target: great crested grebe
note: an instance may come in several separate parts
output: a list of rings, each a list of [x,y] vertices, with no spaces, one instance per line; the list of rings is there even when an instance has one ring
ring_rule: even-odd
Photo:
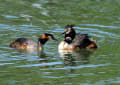
[[[71,50],[85,48],[97,48],[96,41],[94,40],[90,40],[88,34],[86,34],[76,33],[74,29],[73,30],[74,25],[66,25],[63,33],[64,35],[64,41],[63,41],[59,44],[58,49],[65,50]]]
[[[27,38],[19,38],[14,41],[10,43],[10,47],[21,49],[31,49],[42,50],[43,46],[49,39],[51,36],[52,39],[57,41],[57,39],[55,39],[53,35],[48,33],[44,33],[42,36],[41,35],[39,39],[38,37],[38,41],[35,41],[31,39]]]

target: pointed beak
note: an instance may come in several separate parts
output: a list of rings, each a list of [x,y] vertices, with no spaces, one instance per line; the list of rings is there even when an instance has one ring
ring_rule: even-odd
[[[52,40],[59,41],[51,34],[47,34],[48,37],[51,37]]]
[[[52,37],[52,40],[58,41],[56,38]]]
[[[59,40],[55,39],[53,40],[57,41]]]

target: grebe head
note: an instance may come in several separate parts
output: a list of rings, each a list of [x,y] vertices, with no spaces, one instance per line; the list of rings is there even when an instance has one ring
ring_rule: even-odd
[[[74,25],[66,25],[63,33],[61,34],[64,34],[64,41],[66,41],[69,45],[75,37],[76,33],[74,29],[73,30]]]
[[[74,25],[66,25],[63,33],[61,33],[67,35],[68,34],[75,33],[75,30],[73,29]]]
[[[53,35],[48,33],[44,33],[38,40],[40,43],[44,45],[49,39],[50,38],[53,40],[57,41],[57,40]]]

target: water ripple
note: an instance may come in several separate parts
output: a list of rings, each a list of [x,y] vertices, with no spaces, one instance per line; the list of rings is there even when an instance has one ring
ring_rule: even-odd
[[[27,65],[15,66],[18,67],[26,67],[39,66],[50,66],[60,64],[62,64],[62,62],[52,62],[50,63],[51,62],[47,63],[37,64],[31,64]]]
[[[120,28],[116,26],[108,26],[96,24],[80,24],[78,25],[85,26],[89,26],[98,27],[111,28]]]
[[[41,4],[34,3],[33,5],[32,3],[32,6],[38,8],[42,9],[43,8]]]
[[[87,33],[88,31],[93,32],[88,34],[90,34],[98,37],[104,37],[104,35],[107,35],[107,38],[109,36],[109,37],[118,38],[119,39],[120,38],[120,35],[115,34],[110,32],[107,32],[99,29],[94,29],[94,28],[83,28],[83,27],[75,27],[76,29],[87,30]],[[94,33],[94,34],[93,34]]]
[[[7,65],[13,64],[15,63],[0,63],[0,66]]]
[[[94,68],[102,66],[107,66],[111,64],[109,63],[107,63],[105,64],[92,65],[86,65],[74,66],[68,66],[61,68],[54,68],[42,69],[40,70],[62,70],[63,68],[63,70],[76,69],[87,68],[91,67],[89,68]]]
[[[11,15],[1,15],[8,19],[16,18],[20,18],[19,17]]]

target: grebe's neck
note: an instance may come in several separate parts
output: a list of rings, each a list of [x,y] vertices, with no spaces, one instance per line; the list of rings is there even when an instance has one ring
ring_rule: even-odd
[[[44,45],[48,40],[49,39],[46,39],[38,38],[38,44]]]

